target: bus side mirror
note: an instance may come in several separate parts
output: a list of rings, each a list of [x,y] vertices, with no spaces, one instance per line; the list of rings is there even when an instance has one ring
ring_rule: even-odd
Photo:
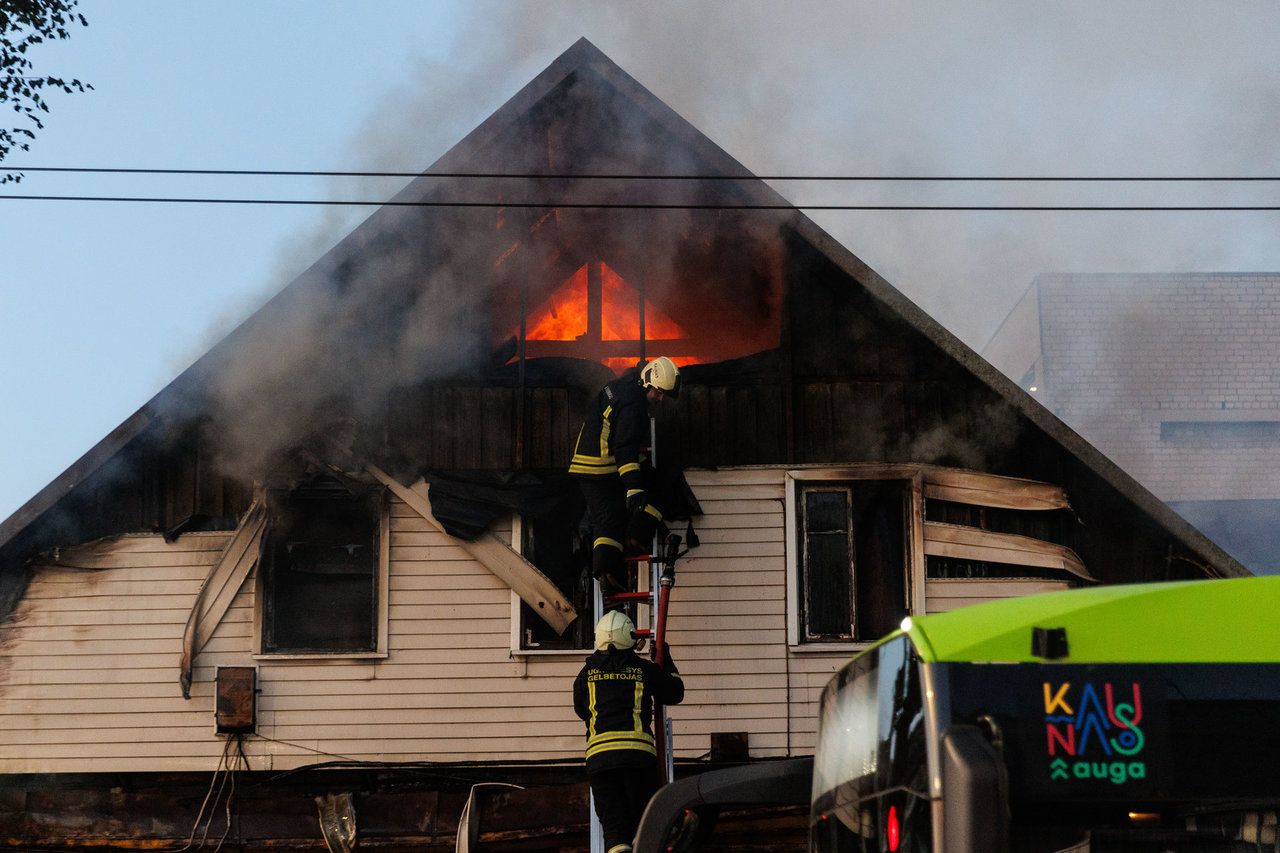
[[[949,853],[1007,853],[1009,816],[1008,799],[1008,773],[1001,757],[979,728],[971,725],[952,725],[942,736],[942,780],[943,802],[942,829],[945,850]]]

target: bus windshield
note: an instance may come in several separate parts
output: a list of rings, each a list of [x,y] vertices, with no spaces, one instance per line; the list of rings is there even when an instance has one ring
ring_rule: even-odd
[[[818,744],[814,761],[811,833],[812,850],[867,851],[886,849],[880,841],[891,837],[890,850],[929,851],[930,824],[923,700],[918,662],[906,637],[895,638],[858,657],[832,680],[822,698]]]

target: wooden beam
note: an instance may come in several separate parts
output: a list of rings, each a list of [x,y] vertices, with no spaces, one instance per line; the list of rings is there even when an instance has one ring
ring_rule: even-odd
[[[224,615],[249,572],[260,556],[262,540],[268,518],[263,495],[258,494],[217,562],[210,571],[198,593],[184,630],[179,679],[184,698],[189,699],[194,658],[211,636]]]

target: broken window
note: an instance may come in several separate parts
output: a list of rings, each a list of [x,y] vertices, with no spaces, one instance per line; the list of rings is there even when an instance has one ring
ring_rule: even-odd
[[[260,564],[261,652],[267,654],[337,654],[370,653],[379,651],[379,602],[384,514],[382,491],[346,484],[330,476],[319,476],[306,485],[288,492],[274,492],[269,495],[271,523]]]
[[[1074,551],[1080,525],[1067,509],[1050,510],[987,506],[928,498],[925,502],[926,542],[925,568],[927,579],[1038,579],[1070,582],[1090,576]]]
[[[911,482],[896,480],[855,480],[800,485],[797,495],[798,591],[801,642],[863,642],[875,640],[897,627],[907,612],[907,524]]]
[[[589,614],[593,612],[594,585],[587,571],[589,556],[585,556],[575,530],[559,519],[535,519],[526,517],[520,520],[520,552],[550,579],[579,614],[587,615],[572,622],[563,634],[559,634],[525,602],[519,602],[519,648],[523,650],[592,650],[594,626]]]

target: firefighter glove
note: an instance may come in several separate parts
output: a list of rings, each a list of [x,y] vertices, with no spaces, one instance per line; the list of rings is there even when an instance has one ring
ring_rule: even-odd
[[[633,513],[639,510],[643,510],[647,504],[647,500],[646,491],[639,489],[633,489],[628,491],[627,500],[627,508],[628,512]]]

